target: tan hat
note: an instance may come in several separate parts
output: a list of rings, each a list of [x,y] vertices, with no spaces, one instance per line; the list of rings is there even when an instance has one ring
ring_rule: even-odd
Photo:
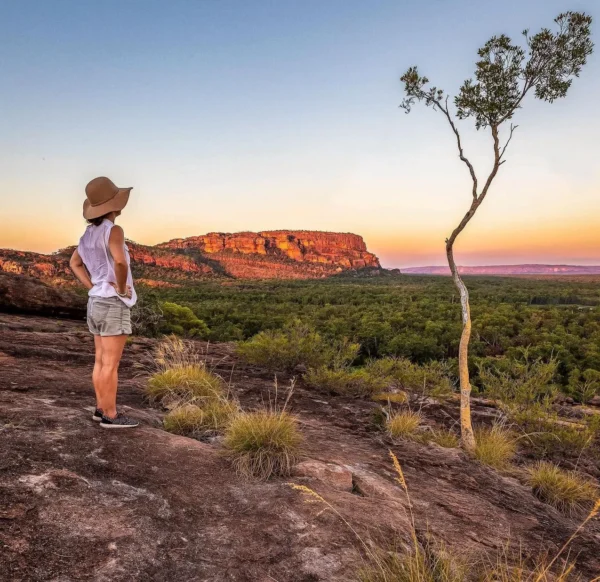
[[[85,219],[90,219],[97,218],[111,212],[122,210],[127,204],[132,188],[119,188],[109,179],[105,177],[97,177],[89,182],[85,189],[87,199],[83,203],[83,215]]]

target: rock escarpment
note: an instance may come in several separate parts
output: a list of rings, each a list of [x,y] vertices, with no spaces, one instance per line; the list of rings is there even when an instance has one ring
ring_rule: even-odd
[[[128,242],[134,276],[148,285],[159,285],[167,282],[225,277],[248,279],[276,278],[281,279],[301,279],[325,277],[351,270],[372,270],[377,273],[381,268],[378,258],[368,251],[362,237],[353,234],[310,231],[283,231],[228,233],[210,233],[206,235],[174,240],[154,246],[149,246]],[[68,265],[69,258],[74,246],[49,255],[0,248],[0,271],[21,275],[28,275],[56,285],[71,284],[74,279]]]
[[[162,248],[175,249],[195,249],[209,254],[229,252],[252,255],[286,258],[299,262],[315,263],[344,268],[380,267],[379,261],[375,255],[369,252],[361,236],[348,233],[334,233],[315,231],[295,231],[282,230],[274,231],[227,233],[210,233],[206,235],[181,239],[175,239],[158,246]]]

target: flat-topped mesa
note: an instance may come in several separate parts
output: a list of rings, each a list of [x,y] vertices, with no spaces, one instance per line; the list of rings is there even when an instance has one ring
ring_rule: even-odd
[[[317,231],[302,231],[278,230],[274,231],[228,233],[213,233],[181,239],[174,239],[156,246],[167,249],[195,249],[207,254],[220,253],[238,253],[246,255],[255,255],[270,256],[274,258],[287,258],[298,262],[317,263],[339,267],[345,269],[371,267],[380,268],[379,259],[367,250],[366,244],[361,236],[349,233],[336,233]]]

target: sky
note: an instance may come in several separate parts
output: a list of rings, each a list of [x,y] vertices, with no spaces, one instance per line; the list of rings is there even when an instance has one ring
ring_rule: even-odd
[[[399,77],[412,64],[452,95],[473,72],[477,49],[493,34],[506,33],[516,40],[525,27],[537,32],[563,10],[583,10],[600,20],[597,0],[432,0],[428,2],[397,0],[97,0],[0,0],[0,246],[47,253],[76,242],[85,227],[81,214],[85,184],[95,176],[106,175],[119,185],[135,187],[120,220],[127,237],[145,245],[203,233],[292,229],[324,230],[359,233],[387,268],[445,264],[444,241],[470,206],[469,172],[457,157],[453,135],[441,115],[419,106],[408,116],[398,107],[403,97]],[[600,264],[600,118],[597,103],[600,92],[600,57],[594,53],[565,98],[551,105],[529,98],[514,120],[519,125],[493,188],[454,248],[457,262],[464,265],[531,263]],[[466,152],[483,176],[491,166],[491,138],[468,120],[460,123]]]

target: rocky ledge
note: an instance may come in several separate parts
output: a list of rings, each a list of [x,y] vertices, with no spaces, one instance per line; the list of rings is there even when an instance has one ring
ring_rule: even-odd
[[[460,555],[500,550],[508,540],[529,556],[545,550],[553,556],[578,526],[580,518],[565,516],[537,500],[519,475],[504,475],[476,463],[458,450],[411,442],[393,443],[370,422],[376,403],[318,392],[298,383],[290,404],[305,438],[304,460],[295,467],[293,477],[264,483],[239,479],[223,455],[219,441],[203,442],[166,433],[161,428],[162,411],[149,407],[143,391],[147,379],[141,372],[155,341],[137,337],[127,346],[120,374],[120,401],[125,412],[142,420],[142,427],[125,434],[103,430],[91,421],[93,342],[83,322],[0,314],[0,578],[15,582],[88,580],[93,581],[319,582],[348,582],[364,563],[361,543],[340,517],[364,540],[372,540],[382,548],[402,547],[410,534],[407,500],[394,478],[387,450],[393,450],[403,467],[419,537],[434,536]],[[231,382],[231,389],[246,410],[261,406],[274,396],[272,375],[238,361],[230,344],[197,344],[209,366]],[[600,572],[600,524],[593,520],[574,541],[570,553],[584,579],[590,580]],[[429,417],[455,422],[456,407],[429,400],[419,404]],[[287,481],[310,486],[332,504],[338,514],[292,490]],[[474,406],[479,422],[494,410]],[[280,387],[290,380],[282,375]]]

